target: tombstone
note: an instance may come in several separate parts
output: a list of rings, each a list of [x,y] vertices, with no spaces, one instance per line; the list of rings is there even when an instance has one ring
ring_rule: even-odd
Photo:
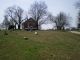
[[[35,32],[35,35],[38,35],[38,32]]]
[[[26,37],[23,38],[26,40],[28,40],[28,38]]]

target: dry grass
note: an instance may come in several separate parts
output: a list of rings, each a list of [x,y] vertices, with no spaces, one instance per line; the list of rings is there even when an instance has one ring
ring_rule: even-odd
[[[80,56],[79,58],[80,54],[80,35],[69,33],[71,32],[67,32],[53,31],[37,31],[38,33],[38,35],[35,35],[34,32],[21,31],[9,32],[8,30],[8,35],[5,36],[3,31],[0,31],[0,60],[80,60]],[[28,39],[29,40],[25,40],[24,37],[27,37]]]

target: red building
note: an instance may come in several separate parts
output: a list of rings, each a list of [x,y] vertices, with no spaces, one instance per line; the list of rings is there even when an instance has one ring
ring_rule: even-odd
[[[36,30],[37,30],[37,26],[38,26],[36,21],[32,18],[29,19],[22,23],[22,28],[26,30],[31,30],[29,29]]]

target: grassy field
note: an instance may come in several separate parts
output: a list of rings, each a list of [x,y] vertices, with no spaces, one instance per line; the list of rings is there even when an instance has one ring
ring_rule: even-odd
[[[4,35],[4,31],[0,31],[0,60],[80,60],[80,35],[69,33],[71,32],[67,32],[51,31],[38,31],[38,35],[35,35],[34,32],[21,31],[9,32],[8,30],[8,35]],[[29,38],[26,40],[23,38],[25,37]]]

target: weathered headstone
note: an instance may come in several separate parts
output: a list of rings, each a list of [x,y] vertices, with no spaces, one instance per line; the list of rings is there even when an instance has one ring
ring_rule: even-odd
[[[35,35],[38,35],[38,32],[35,32]]]
[[[24,37],[25,40],[28,40],[28,37]]]

